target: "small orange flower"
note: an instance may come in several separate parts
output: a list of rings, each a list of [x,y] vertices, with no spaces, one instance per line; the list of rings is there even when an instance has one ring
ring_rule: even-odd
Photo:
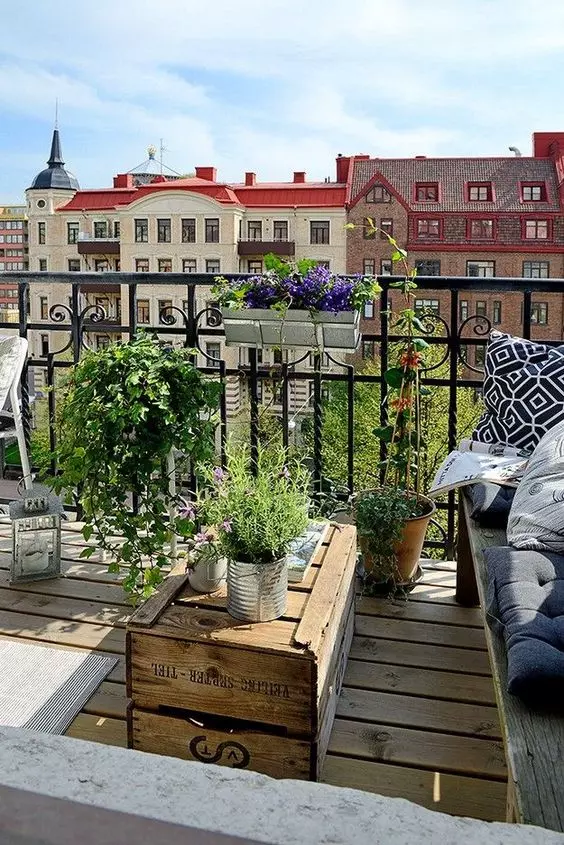
[[[390,404],[392,408],[397,412],[412,408],[413,406],[413,402],[411,397],[404,397],[393,399]]]
[[[421,361],[421,354],[416,351],[411,351],[403,354],[400,359],[400,365],[405,368],[410,369],[417,369]]]

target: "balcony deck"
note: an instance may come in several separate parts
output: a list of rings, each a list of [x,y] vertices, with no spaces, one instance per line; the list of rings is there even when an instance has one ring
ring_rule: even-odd
[[[502,820],[505,816],[505,764],[484,637],[478,610],[458,607],[454,601],[454,564],[432,562],[408,602],[366,598],[359,599],[353,645],[324,770],[325,782],[404,798],[440,811],[490,820]],[[72,724],[67,735],[113,745],[126,746],[125,626],[131,610],[116,579],[101,561],[78,559],[84,543],[80,534],[70,527],[64,531],[63,554],[65,579],[11,587],[8,583],[11,542],[10,526],[3,523],[0,527],[0,638],[10,637],[119,655],[119,663]]]

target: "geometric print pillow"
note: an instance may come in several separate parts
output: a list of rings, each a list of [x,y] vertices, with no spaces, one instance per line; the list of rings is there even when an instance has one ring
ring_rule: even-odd
[[[546,431],[558,423],[564,421],[564,346],[552,347],[493,330],[486,351],[483,397],[486,408],[472,435],[473,439],[487,443],[498,443],[532,451]]]

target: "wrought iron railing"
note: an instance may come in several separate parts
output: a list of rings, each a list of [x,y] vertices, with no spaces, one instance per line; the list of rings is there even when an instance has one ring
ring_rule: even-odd
[[[87,304],[80,287],[105,284],[105,277],[98,273],[2,273],[2,282],[18,284],[18,323],[0,321],[0,330],[16,331],[30,341],[30,358],[21,383],[21,400],[27,440],[31,440],[33,419],[33,391],[38,383],[45,384],[50,446],[55,443],[56,390],[51,390],[56,381],[56,373],[77,361],[83,349],[94,344],[96,337],[128,339],[139,329],[150,330],[198,351],[203,371],[225,383],[247,385],[250,447],[254,451],[259,443],[263,388],[274,383],[272,405],[281,422],[282,444],[289,446],[296,417],[300,415],[310,420],[310,456],[316,495],[321,497],[332,477],[332,468],[324,463],[323,417],[326,398],[324,387],[343,382],[346,396],[345,430],[343,440],[347,460],[336,492],[344,499],[355,491],[355,391],[359,385],[378,385],[380,419],[374,419],[374,425],[385,423],[387,386],[381,375],[387,368],[394,342],[400,339],[394,332],[388,311],[393,276],[378,277],[382,290],[379,310],[374,308],[375,320],[365,320],[362,340],[374,343],[375,366],[367,373],[360,355],[352,357],[305,352],[289,360],[275,360],[269,367],[261,364],[260,351],[251,347],[243,359],[233,360],[205,343],[220,344],[223,333],[220,314],[205,291],[213,282],[212,275],[163,273],[111,273],[111,286],[121,285],[121,320],[110,319],[102,306]],[[484,347],[491,328],[505,329],[503,321],[494,327],[488,314],[473,314],[460,308],[461,301],[468,302],[468,296],[480,294],[485,301],[503,301],[504,294],[518,294],[522,305],[517,327],[514,318],[511,331],[529,339],[533,325],[535,338],[555,344],[562,341],[562,319],[557,325],[539,326],[534,323],[533,297],[542,294],[556,295],[562,312],[564,279],[418,277],[418,297],[432,290],[441,299],[442,313],[427,312],[423,320],[428,343],[438,351],[423,373],[422,383],[449,393],[444,455],[458,443],[458,401],[461,388],[480,389],[483,369],[468,356],[471,348]],[[455,531],[455,499],[452,493],[442,507],[438,538],[430,542],[452,556]],[[148,323],[138,324],[137,300],[145,303],[151,294],[168,304]],[[223,457],[230,421],[227,393],[224,389],[219,410],[219,445]],[[302,388],[299,408],[292,401],[291,394],[299,384]],[[378,441],[374,440],[374,464],[377,469],[379,458]],[[50,301],[38,308],[39,297],[51,292]]]

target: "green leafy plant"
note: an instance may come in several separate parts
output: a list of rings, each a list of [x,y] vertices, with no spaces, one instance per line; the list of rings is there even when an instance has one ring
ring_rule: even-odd
[[[398,488],[388,488],[362,491],[356,498],[354,508],[355,520],[366,567],[378,581],[400,581],[395,553],[395,548],[401,540],[405,522],[413,515],[413,508],[404,491]]]
[[[88,351],[72,369],[59,404],[57,444],[55,458],[60,471],[53,484],[58,491],[76,488],[84,519],[83,535],[87,541],[93,537],[99,548],[109,551],[114,559],[109,568],[116,572],[125,569],[124,589],[136,597],[147,597],[163,577],[162,568],[171,562],[167,548],[173,533],[185,533],[188,524],[181,515],[171,518],[169,513],[176,500],[170,490],[166,462],[171,449],[175,449],[194,463],[212,459],[214,451],[215,417],[221,386],[203,376],[192,363],[193,351],[166,347],[150,335],[141,335],[127,343],[115,344],[98,351]],[[81,557],[89,557],[95,549],[87,547]],[[136,513],[132,511],[132,494],[137,502]]]
[[[287,554],[291,543],[307,529],[309,494],[311,480],[309,472],[297,461],[288,461],[285,450],[259,444],[255,463],[253,463],[249,447],[232,441],[228,445],[225,471],[218,467],[207,471],[204,476],[206,487],[196,506],[197,519],[214,528],[217,546],[221,554],[234,561],[264,564],[275,561]]]

